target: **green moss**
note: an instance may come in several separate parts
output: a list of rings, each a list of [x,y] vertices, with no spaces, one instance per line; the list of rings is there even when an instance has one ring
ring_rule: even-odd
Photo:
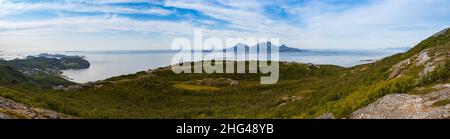
[[[174,86],[175,88],[188,90],[195,91],[219,91],[220,89],[220,88],[208,86],[193,85],[187,84],[175,84]]]
[[[432,92],[438,90],[432,87],[436,84],[430,84],[432,85],[428,85],[423,87],[418,87],[413,90],[410,92],[409,93],[409,94],[414,95],[421,95]]]
[[[432,104],[434,105],[432,106],[436,107],[445,106],[449,104],[450,104],[450,99],[447,99],[445,100],[438,101]]]
[[[367,105],[381,97],[388,94],[399,93],[406,93],[410,91],[414,87],[413,84],[414,78],[407,76],[402,76],[402,77],[391,80],[386,81],[382,81],[366,87],[362,87],[344,98],[337,101],[331,102],[326,105],[326,111],[330,111],[338,117],[344,117],[350,114],[358,109]]]

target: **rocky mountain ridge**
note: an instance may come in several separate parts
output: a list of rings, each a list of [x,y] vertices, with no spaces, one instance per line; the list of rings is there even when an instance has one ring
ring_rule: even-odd
[[[266,42],[259,43],[254,46],[249,46],[245,44],[240,43],[231,48],[224,49],[223,51],[228,52],[235,52],[243,50],[245,50],[246,53],[250,53],[254,52],[265,51],[270,53],[273,50],[278,49],[278,52],[302,52],[307,50],[303,50],[296,48],[286,46],[288,45],[283,44],[279,46],[273,45],[270,41]]]

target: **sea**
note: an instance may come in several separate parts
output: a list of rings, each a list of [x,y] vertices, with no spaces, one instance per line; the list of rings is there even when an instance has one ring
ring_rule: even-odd
[[[29,55],[36,55],[42,53],[74,55],[84,56],[91,64],[90,68],[84,69],[63,70],[63,74],[71,80],[75,82],[82,83],[97,81],[120,75],[132,74],[138,72],[165,66],[171,65],[173,58],[183,52],[179,52],[162,50],[118,50],[116,51],[78,51],[26,52],[0,52],[0,58],[7,60],[18,58],[24,58]],[[307,51],[297,52],[285,52],[279,53],[279,60],[282,61],[318,64],[327,64],[336,65],[344,67],[350,67],[361,64],[369,63],[397,53],[401,53],[406,50],[378,49],[356,49],[312,49]],[[223,56],[223,53],[219,52],[210,52],[205,60],[213,58],[218,59],[230,59],[230,57]],[[245,57],[245,53],[241,54],[236,55],[244,55],[236,57]],[[198,61],[198,59],[190,59],[190,61]],[[190,53],[184,53],[183,55],[187,55]]]

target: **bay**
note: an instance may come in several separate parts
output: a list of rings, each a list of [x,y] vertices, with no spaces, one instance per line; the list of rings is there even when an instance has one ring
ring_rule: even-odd
[[[36,55],[40,53],[60,54],[71,55],[81,55],[86,57],[86,58],[91,64],[90,68],[86,69],[78,69],[64,70],[62,74],[74,81],[74,82],[83,83],[94,81],[103,80],[111,77],[135,73],[141,71],[147,71],[147,70],[170,65],[174,56],[178,53],[177,52],[165,50],[145,50],[140,51],[74,51],[52,52],[4,52],[0,53],[0,57],[4,59],[23,58],[28,55]],[[338,66],[349,67],[361,64],[369,63],[397,53],[403,52],[403,50],[370,49],[364,50],[360,49],[354,50],[348,49],[318,49],[316,50],[309,50],[301,52],[287,52],[279,53],[279,60],[283,61],[305,63],[338,65]],[[206,60],[213,58],[220,59],[233,59],[228,56],[224,57],[222,52],[211,52],[207,54],[212,57],[206,58],[204,59]],[[256,56],[251,55],[249,60],[257,60]],[[198,61],[202,59],[191,59],[186,61]],[[246,55],[237,53],[238,57],[243,57]],[[185,55],[189,55],[189,53],[182,53]]]

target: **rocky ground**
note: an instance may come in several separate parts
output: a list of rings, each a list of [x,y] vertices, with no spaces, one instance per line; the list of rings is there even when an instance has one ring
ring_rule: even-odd
[[[54,111],[42,109],[28,107],[24,105],[10,100],[2,97],[0,97],[0,119],[60,119],[75,118],[70,116],[59,113]]]
[[[9,119],[14,118],[5,113],[0,112],[0,119]]]
[[[424,94],[419,95],[401,94],[395,94],[387,95],[379,99],[375,102],[371,104],[366,107],[360,109],[353,113],[349,118],[352,119],[445,119],[450,118],[450,84],[440,84],[432,87],[432,91]]]
[[[387,95],[370,104],[369,105],[358,110],[353,113],[347,118],[354,119],[446,119],[450,118],[450,83],[443,84],[440,84],[429,87],[419,87],[407,94],[393,94]],[[450,58],[450,51],[447,49],[440,48],[442,49],[427,49],[414,56],[402,61],[395,65],[390,69],[391,73],[389,79],[397,78],[412,70],[419,70],[418,76],[418,80],[426,79],[428,74],[434,71],[439,67],[445,66],[445,60]]]

